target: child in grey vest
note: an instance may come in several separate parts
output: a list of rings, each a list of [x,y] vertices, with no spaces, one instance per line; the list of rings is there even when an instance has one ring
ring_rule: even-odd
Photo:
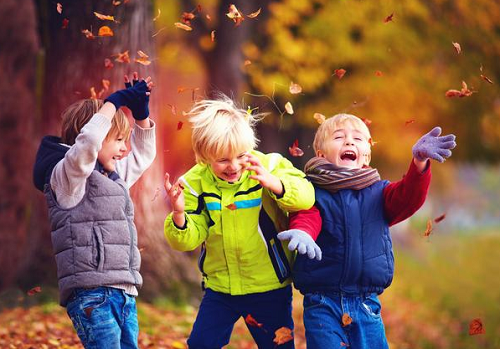
[[[155,140],[155,124],[149,117],[148,105],[152,82],[150,77],[140,81],[136,72],[132,83],[126,78],[126,88],[113,93],[104,101],[94,99],[80,100],[63,111],[62,137],[47,136],[43,138],[38,152],[34,169],[34,180],[36,187],[44,192],[48,204],[52,242],[56,259],[60,297],[60,304],[65,307],[85,348],[138,348],[138,325],[135,299],[142,284],[142,278],[139,272],[141,258],[138,247],[133,205],[128,190],[152,163],[156,155]],[[128,106],[136,122],[133,132],[121,106]],[[128,157],[126,142],[130,137],[131,151]]]

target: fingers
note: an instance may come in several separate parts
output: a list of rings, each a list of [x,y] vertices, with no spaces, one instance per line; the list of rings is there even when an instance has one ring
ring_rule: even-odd
[[[440,148],[445,149],[454,149],[456,146],[456,142],[452,141],[448,141],[450,142],[443,142],[440,146]]]
[[[322,252],[320,248],[316,243],[314,247],[315,253],[315,259],[319,261],[322,259]]]
[[[313,246],[308,246],[307,249],[307,255],[309,259],[314,259],[316,256],[316,252]]]
[[[436,127],[432,129],[428,134],[429,135],[435,137],[439,136],[440,135],[442,131],[440,127]]]
[[[297,250],[299,254],[303,254],[302,255],[307,253],[308,252],[307,249],[308,251],[306,244],[302,243],[299,243],[297,247]]]
[[[441,163],[442,163],[446,160],[443,157],[436,152],[432,152],[434,153],[430,153],[429,156],[430,158],[435,160]]]
[[[139,81],[139,77],[138,72],[134,72],[133,75],[133,81],[132,79],[133,85],[134,85],[138,83]]]
[[[279,233],[278,232],[277,236],[280,241],[283,241],[290,240],[292,236],[292,233],[288,231],[284,231]]]
[[[124,77],[125,87],[128,88],[132,86],[132,85],[128,76],[129,75],[124,75]]]
[[[170,176],[168,172],[166,172],[164,178],[164,187],[167,193],[169,192],[172,186],[169,180]]]
[[[452,154],[451,150],[447,149],[440,149],[438,152],[438,154],[445,158],[449,158]]]

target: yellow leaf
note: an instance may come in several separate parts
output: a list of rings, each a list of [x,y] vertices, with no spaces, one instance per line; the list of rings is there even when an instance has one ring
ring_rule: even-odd
[[[174,24],[177,28],[182,29],[186,31],[192,31],[192,27],[189,26],[185,24],[178,22],[174,23]]]
[[[114,17],[109,15],[104,15],[97,12],[94,12],[94,15],[101,20],[106,20],[115,21]]]
[[[291,103],[289,102],[288,101],[285,105],[285,109],[288,114],[293,115],[294,113],[293,107]]]

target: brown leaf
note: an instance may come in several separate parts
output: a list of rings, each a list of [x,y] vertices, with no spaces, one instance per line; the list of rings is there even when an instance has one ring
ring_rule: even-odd
[[[235,25],[235,26],[239,26],[244,19],[243,15],[242,14],[237,8],[234,4],[230,4],[228,11],[226,14],[227,17],[234,21]]]
[[[494,84],[494,83],[491,79],[486,76],[482,74],[479,76],[484,80],[490,84]]]
[[[388,23],[393,21],[394,13],[394,12],[392,13],[384,19],[384,23]]]
[[[317,124],[322,124],[326,119],[326,118],[323,114],[319,113],[314,113],[313,118],[319,123]]]
[[[275,331],[275,337],[272,341],[278,345],[281,345],[290,341],[293,340],[293,331],[290,329],[286,327],[282,327]]]
[[[340,69],[336,69],[333,74],[337,76],[339,80],[342,79],[346,72],[346,70],[341,68]]]
[[[94,14],[98,19],[102,20],[106,20],[115,21],[114,17],[110,15],[106,15],[98,13],[99,12],[94,12]]]
[[[291,103],[289,102],[288,101],[285,105],[285,109],[288,114],[293,115],[294,113],[293,107]]]
[[[424,237],[429,237],[433,230],[432,224],[432,220],[428,220],[426,225],[426,229],[424,233]]]
[[[258,10],[246,16],[249,18],[253,18],[252,19],[257,17],[261,12],[261,8],[258,9]]]
[[[485,334],[485,330],[483,326],[482,320],[480,318],[476,318],[472,320],[469,325],[469,335],[472,335]]]
[[[179,121],[177,125],[177,129],[178,131],[182,129],[183,125],[183,122],[181,121]]]
[[[296,139],[291,147],[289,147],[289,151],[290,155],[294,156],[295,157],[300,157],[304,155],[304,153],[298,146],[298,139]]]
[[[192,27],[189,26],[185,24],[178,22],[174,23],[175,26],[180,29],[187,31],[192,31]]]
[[[27,295],[32,296],[36,294],[41,292],[41,287],[39,286],[35,286],[37,287],[34,287],[28,291],[27,290]]]
[[[298,94],[302,92],[302,87],[299,85],[292,82],[290,83],[289,92],[292,94]]]
[[[435,218],[434,221],[436,223],[438,223],[445,219],[446,215],[445,213]]]
[[[98,32],[98,36],[103,36],[110,37],[114,36],[114,34],[111,28],[107,26],[103,26],[99,28]]]
[[[237,206],[233,203],[230,204],[225,207],[228,208],[230,210],[236,210],[237,208]]]
[[[84,311],[88,319],[89,318],[90,318],[91,315],[93,310],[95,309],[92,307],[86,307],[88,308],[84,308]]]
[[[342,316],[342,327],[345,327],[351,324],[353,320],[352,319],[347,313],[344,313]]]
[[[461,53],[461,47],[459,43],[453,42],[452,43],[458,55],[459,54]]]

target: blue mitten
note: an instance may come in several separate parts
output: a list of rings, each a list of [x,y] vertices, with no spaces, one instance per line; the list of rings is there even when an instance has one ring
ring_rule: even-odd
[[[421,137],[413,147],[412,150],[414,158],[420,161],[425,161],[430,158],[438,161],[442,163],[447,158],[452,155],[451,149],[456,148],[455,135],[451,134],[439,137],[442,131],[440,127],[435,127],[428,133]]]
[[[287,248],[291,251],[297,250],[299,254],[307,254],[309,259],[317,259],[318,261],[322,259],[322,252],[319,246],[315,242],[310,235],[303,231],[298,229],[290,229],[277,234],[278,239],[282,241],[286,240],[290,240]]]
[[[133,86],[130,85],[130,83],[126,84],[127,88],[115,92],[108,97],[105,101],[108,101],[114,104],[117,109],[123,106],[127,106],[132,112],[134,119],[138,120],[142,120],[146,119],[149,115],[149,95],[145,95],[148,90],[147,83],[143,80],[139,81],[135,80]]]

